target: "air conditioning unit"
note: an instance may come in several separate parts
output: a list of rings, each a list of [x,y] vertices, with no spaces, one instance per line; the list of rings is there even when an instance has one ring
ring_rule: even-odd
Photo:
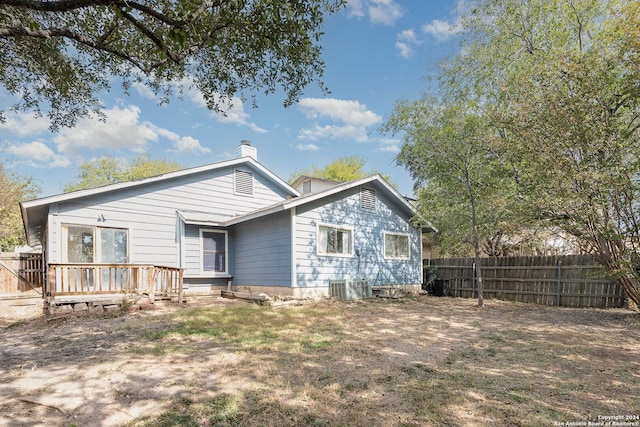
[[[348,301],[368,298],[372,298],[372,288],[367,280],[350,280],[342,279],[340,280],[330,280],[329,285],[329,293],[330,297]]]

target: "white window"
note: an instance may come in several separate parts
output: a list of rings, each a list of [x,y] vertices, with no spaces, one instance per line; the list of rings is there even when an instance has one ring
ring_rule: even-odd
[[[201,269],[203,273],[219,273],[223,274],[227,273],[227,232],[219,230],[207,230],[201,229],[200,233],[202,253],[201,256]]]
[[[99,227],[80,225],[63,225],[63,255],[68,263],[102,263],[119,264],[128,262],[128,230],[124,229]]]
[[[317,235],[318,236],[317,249],[318,254],[326,255],[347,256],[352,255],[353,241],[353,234],[352,230],[347,228],[328,225],[319,225]]]
[[[247,195],[253,195],[253,174],[250,172],[242,170],[234,170],[234,191],[236,194]]]
[[[409,242],[409,235],[405,234],[389,233],[384,233],[384,248],[385,258],[407,259],[410,257]]]

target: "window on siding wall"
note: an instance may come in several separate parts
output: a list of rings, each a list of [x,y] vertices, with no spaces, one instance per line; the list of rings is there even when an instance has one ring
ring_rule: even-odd
[[[235,170],[234,175],[234,190],[236,194],[249,195],[253,195],[253,175],[251,172],[240,170]]]
[[[224,231],[200,230],[202,245],[202,272],[227,273],[227,259],[226,255],[227,251],[227,233]]]
[[[407,234],[385,233],[384,237],[385,253],[385,258],[389,258],[408,259],[410,254],[409,249],[409,237]]]
[[[375,190],[367,188],[360,188],[360,205],[362,209],[375,210],[376,206],[376,197]]]
[[[323,225],[318,226],[318,253],[328,255],[351,255],[352,251],[352,230],[333,226]]]
[[[73,263],[128,263],[128,229],[110,228],[68,224],[63,226],[64,242],[66,249],[63,248],[63,252],[66,257],[66,262]]]

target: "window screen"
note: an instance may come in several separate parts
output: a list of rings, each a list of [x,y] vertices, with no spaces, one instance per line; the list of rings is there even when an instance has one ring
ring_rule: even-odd
[[[208,231],[202,231],[202,271],[226,272],[226,233],[222,232]]]
[[[398,234],[386,233],[384,237],[385,239],[385,258],[402,258],[404,259],[409,258],[409,236],[405,234]]]
[[[319,226],[318,245],[318,252],[322,254],[328,254],[347,255],[352,253],[352,230],[329,226]]]

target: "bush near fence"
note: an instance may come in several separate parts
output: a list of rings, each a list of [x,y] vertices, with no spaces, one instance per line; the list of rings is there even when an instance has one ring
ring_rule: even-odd
[[[483,281],[483,294],[485,299],[497,299],[510,301],[571,307],[587,307],[610,308],[624,306],[626,298],[623,288],[614,280],[606,276],[604,268],[596,263],[592,255],[570,255],[568,256],[542,256],[500,257],[482,258],[480,264]],[[455,258],[427,260],[425,268],[431,267],[435,269],[437,278],[446,280],[449,295],[456,297],[477,298],[477,285],[474,276],[474,258]]]
[[[8,318],[14,318],[29,317],[42,314],[42,285],[43,277],[42,254],[28,254],[0,253],[0,316]]]

